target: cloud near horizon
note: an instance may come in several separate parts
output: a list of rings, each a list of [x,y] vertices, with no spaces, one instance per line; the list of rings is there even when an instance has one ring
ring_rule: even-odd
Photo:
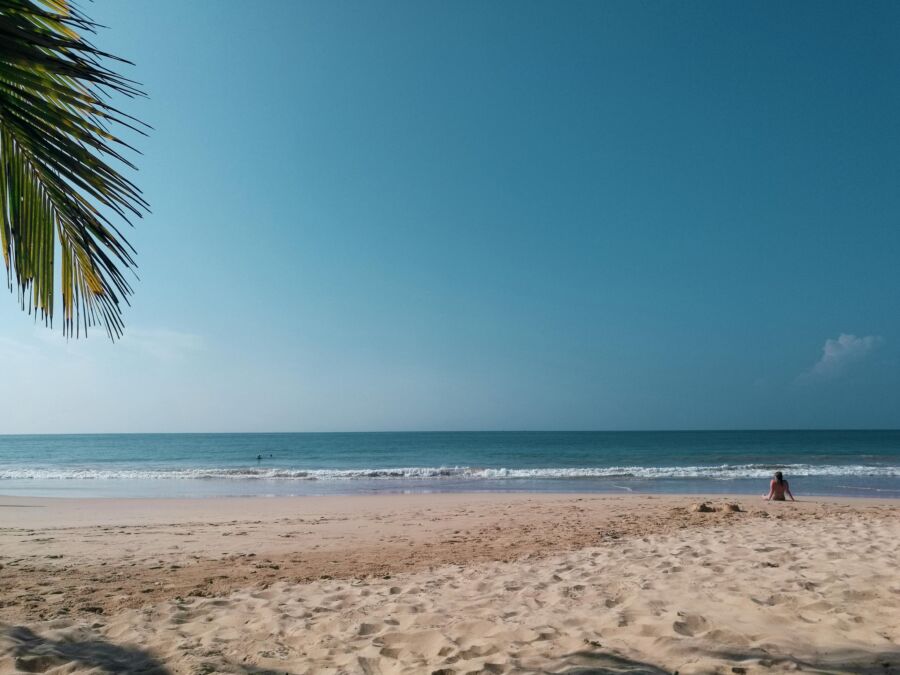
[[[814,364],[810,370],[800,376],[797,380],[802,381],[832,379],[843,374],[851,364],[859,362],[885,342],[881,336],[871,336],[859,337],[855,335],[842,333],[835,339],[827,339],[822,349],[822,357]]]

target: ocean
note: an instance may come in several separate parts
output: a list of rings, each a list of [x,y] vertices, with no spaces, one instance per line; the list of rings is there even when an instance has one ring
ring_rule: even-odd
[[[185,497],[453,492],[464,491],[568,492],[722,493],[763,494],[773,471],[782,470],[796,495],[900,497],[900,431],[507,432],[192,434],[137,434],[0,436],[0,495],[100,497]]]

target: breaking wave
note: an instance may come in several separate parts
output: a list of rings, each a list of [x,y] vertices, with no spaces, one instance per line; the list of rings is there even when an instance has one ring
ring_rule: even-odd
[[[0,480],[174,480],[366,480],[391,479],[395,480],[452,479],[478,480],[551,479],[717,479],[721,480],[768,477],[776,470],[783,470],[787,476],[855,476],[900,477],[900,466],[872,465],[742,464],[738,465],[650,467],[634,466],[567,468],[526,468],[430,467],[339,469],[237,468],[142,469],[64,468],[0,468]]]

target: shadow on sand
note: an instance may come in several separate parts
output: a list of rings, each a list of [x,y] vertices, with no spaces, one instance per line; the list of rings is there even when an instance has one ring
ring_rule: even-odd
[[[785,670],[819,673],[845,673],[849,675],[900,675],[900,646],[886,651],[877,652],[858,650],[848,650],[820,651],[816,660],[806,660],[790,656],[772,654],[762,650],[726,651],[711,652],[710,656],[732,662],[739,667],[744,663]]]
[[[173,675],[173,673],[148,652],[134,647],[121,646],[102,640],[54,640],[41,637],[28,628],[20,626],[12,627],[0,625],[0,657],[12,656],[17,671],[39,673],[62,667],[69,673],[72,666],[79,672],[83,670],[99,673],[124,673],[138,675]],[[238,664],[222,659],[211,659],[209,663],[200,663],[193,669],[194,673],[226,673],[234,675],[293,675],[289,671],[268,669],[246,664]]]
[[[42,637],[25,627],[0,627],[0,640],[5,656],[12,656],[17,671],[38,673],[62,666],[72,666],[101,673],[132,673],[136,675],[173,675],[170,671],[148,652],[137,648],[117,645],[101,640],[53,640]],[[876,652],[845,650],[820,652],[815,660],[808,660],[752,649],[741,651],[698,650],[697,657],[721,660],[733,673],[740,674],[768,668],[826,674],[869,675],[900,675],[900,647],[886,651]],[[664,669],[650,663],[631,659],[599,649],[577,651],[564,656],[549,668],[537,670],[519,668],[511,671],[523,675],[672,675],[672,671]],[[224,661],[214,666],[210,663],[208,672],[234,673],[240,675],[283,675],[285,671],[277,671]],[[361,659],[361,673],[376,675],[380,670],[366,667],[368,659]],[[437,668],[434,673],[450,673],[455,671]]]
[[[45,639],[26,627],[7,627],[0,631],[4,643],[11,646],[10,650],[17,670],[24,672],[40,673],[61,666],[75,664],[86,669],[95,669],[103,673],[133,673],[137,675],[171,675],[170,671],[147,652],[133,647],[124,647],[100,640],[73,641]]]
[[[665,670],[648,663],[630,659],[609,652],[584,650],[568,654],[551,670],[527,671],[520,671],[529,675],[545,675],[549,673],[565,675],[671,675],[671,671]]]
[[[698,650],[697,656],[725,661],[731,672],[739,674],[771,668],[779,672],[792,671],[826,674],[869,675],[900,675],[900,647],[886,651],[874,652],[847,650],[837,650],[830,652],[820,652],[816,660],[806,660],[790,656],[776,655],[762,650],[730,651],[716,651]],[[528,675],[651,675],[672,675],[672,671],[647,663],[600,651],[585,650],[566,655],[553,669],[529,671]]]

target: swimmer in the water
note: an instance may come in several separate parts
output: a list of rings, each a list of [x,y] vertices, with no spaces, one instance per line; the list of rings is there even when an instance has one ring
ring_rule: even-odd
[[[262,458],[262,455],[260,454],[258,454],[257,459],[258,462],[261,462]]]
[[[764,495],[764,499],[769,501],[773,500],[778,501],[786,501],[786,494],[792,501],[796,501],[790,490],[788,481],[784,480],[782,471],[776,471],[770,485],[770,489],[768,495]]]

